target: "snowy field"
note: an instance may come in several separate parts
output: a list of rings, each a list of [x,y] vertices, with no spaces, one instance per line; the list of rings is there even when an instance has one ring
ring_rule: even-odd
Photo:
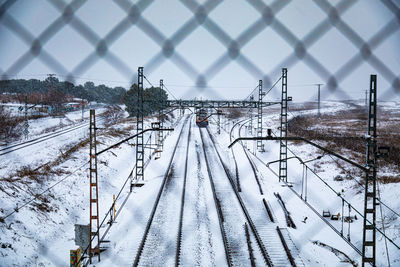
[[[185,204],[182,214],[180,264],[184,266],[226,266],[227,264],[214,196],[211,189],[213,182],[225,219],[224,228],[227,234],[227,242],[233,250],[232,259],[233,266],[251,266],[244,227],[246,219],[228,181],[229,176],[234,179],[236,188],[240,184],[240,196],[275,266],[288,266],[288,260],[275,230],[279,226],[298,266],[361,266],[361,256],[348,244],[349,239],[357,250],[362,250],[362,218],[354,209],[363,213],[364,192],[354,179],[334,179],[341,173],[336,159],[328,155],[312,160],[323,153],[308,145],[288,143],[288,157],[299,157],[304,161],[311,160],[306,167],[296,158],[288,159],[288,186],[278,180],[279,162],[265,164],[279,159],[279,143],[274,141],[263,142],[265,152],[258,152],[254,142],[238,143],[229,149],[231,128],[237,123],[232,132],[232,139],[249,135],[248,128],[242,126],[247,117],[232,119],[222,118],[222,131],[217,135],[216,118],[211,118],[209,128],[214,139],[206,139],[206,129],[199,129],[194,122],[194,116],[187,113],[181,116],[176,110],[164,126],[176,129],[166,136],[161,159],[152,158],[146,167],[144,186],[135,188],[131,194],[126,186],[116,203],[117,217],[105,239],[111,241],[104,245],[108,249],[101,254],[101,261],[93,260],[94,266],[132,266],[156,199],[166,175],[170,178],[154,216],[155,221],[140,261],[140,266],[173,266],[176,258],[176,239],[179,221],[182,190],[185,181]],[[2,156],[0,163],[0,217],[0,266],[69,266],[69,250],[77,248],[74,241],[74,224],[87,224],[89,217],[88,126],[77,130]],[[128,178],[135,163],[135,138],[98,157],[100,206],[100,222],[107,214],[113,199]],[[397,213],[400,209],[397,193],[400,189],[398,183],[379,184],[381,205],[378,206],[377,225],[381,230],[383,216],[386,234],[398,247],[400,223]],[[135,133],[133,120],[124,120],[107,128],[99,116],[98,151]],[[81,121],[81,112],[74,112],[63,118],[43,118],[30,122],[31,138],[42,135],[50,128],[55,131]],[[279,136],[279,108],[264,109],[264,126]],[[321,113],[331,114],[352,108],[352,104],[337,102],[323,102]],[[388,266],[385,241],[377,232],[377,266]],[[250,230],[250,237],[256,265],[266,266],[255,236]],[[315,106],[299,104],[289,114],[289,119],[293,116],[318,113]],[[349,223],[325,218],[325,223],[320,217],[323,211],[353,217],[353,222]],[[398,266],[400,259],[400,250],[387,242],[391,266]],[[381,102],[380,108],[399,113],[398,102]],[[296,227],[289,227],[278,194],[283,201]],[[263,201],[271,207],[273,222],[267,215]],[[175,156],[171,160],[181,129],[183,138],[177,146]],[[144,139],[155,140],[155,134],[147,134]],[[146,129],[155,118],[146,118]],[[105,224],[100,230],[101,236],[109,225]],[[227,166],[229,175],[223,173],[223,165]],[[217,153],[221,155],[222,163],[217,162]],[[341,163],[344,168],[352,168],[349,164]],[[97,109],[95,113],[100,114],[105,109]],[[146,160],[151,153],[146,149]],[[211,168],[207,168],[206,161],[210,163]],[[173,172],[168,167],[170,160]],[[338,193],[348,202],[342,201]],[[350,212],[348,203],[352,205]]]

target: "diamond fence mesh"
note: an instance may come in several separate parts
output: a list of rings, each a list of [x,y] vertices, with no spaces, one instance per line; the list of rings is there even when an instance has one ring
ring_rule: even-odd
[[[197,85],[193,87],[201,91],[234,60],[243,70],[256,80],[263,79],[266,89],[279,77],[282,66],[290,69],[300,62],[304,63],[316,76],[326,84],[327,97],[333,93],[342,99],[351,98],[342,85],[345,80],[364,63],[368,63],[372,68],[385,82],[387,88],[379,94],[386,99],[398,95],[400,88],[400,79],[392,65],[388,65],[376,52],[383,43],[392,37],[398,37],[399,21],[399,6],[395,1],[385,0],[380,2],[378,9],[385,9],[387,18],[383,26],[371,29],[367,39],[359,34],[357,30],[343,18],[347,11],[357,9],[361,1],[354,0],[346,1],[329,1],[325,0],[313,1],[313,6],[318,9],[320,19],[312,20],[314,24],[300,35],[293,31],[287,20],[280,19],[280,14],[295,4],[291,1],[268,1],[250,0],[245,2],[259,14],[248,21],[253,22],[234,39],[225,29],[228,25],[216,21],[212,13],[223,7],[223,1],[206,1],[201,4],[196,1],[183,0],[179,2],[190,12],[190,16],[169,36],[161,30],[161,26],[155,23],[153,18],[143,13],[158,2],[152,1],[138,1],[118,0],[112,1],[124,14],[110,30],[104,33],[94,30],[78,12],[89,2],[81,0],[66,2],[59,0],[51,0],[46,2],[50,8],[55,8],[59,15],[38,34],[33,34],[30,30],[30,25],[25,25],[18,21],[17,11],[12,7],[19,1],[5,1],[0,7],[1,25],[11,32],[12,37],[26,44],[26,50],[0,69],[3,78],[16,75],[34,60],[39,60],[51,71],[64,76],[71,81],[83,75],[102,59],[113,69],[129,81],[135,82],[136,67],[125,61],[124,56],[113,50],[113,46],[134,27],[138,29],[158,46],[159,51],[149,57],[146,61],[139,64],[145,67],[145,73],[149,76],[166,61],[171,62]],[[204,71],[200,71],[195,62],[188,60],[178,49],[199,28],[205,29],[209,36],[213,38],[224,48],[222,53],[210,59],[208,66]],[[266,72],[254,58],[247,55],[246,46],[258,37],[266,29],[271,30],[277,38],[281,38],[284,42],[282,48],[291,50],[283,60],[274,61],[270,71]],[[57,35],[66,31],[68,26],[90,44],[91,50],[86,54],[82,54],[72,68],[64,65],[55,51],[49,52],[49,43]],[[324,36],[332,33],[333,28],[346,38],[346,45],[351,45],[351,54],[347,60],[342,60],[338,67],[327,66],[326,61],[321,61],[313,50],[313,46],[323,42]],[[170,16],[167,12],[175,12],[165,5],[165,11],[159,16]],[[364,15],[372,17],[379,16],[378,11]],[[222,96],[219,92],[211,89],[210,95]],[[141,53],[141,51],[131,51],[131,53]],[[187,96],[194,92],[186,92]],[[266,43],[264,49],[269,49]]]
[[[73,82],[93,68],[100,61],[105,61],[109,68],[131,83],[137,80],[137,66],[127,62],[124,57],[113,48],[133,27],[141,31],[141,37],[149,38],[157,47],[157,51],[138,65],[144,66],[145,75],[150,78],[165,62],[169,62],[195,84],[190,89],[186,89],[180,94],[184,99],[205,91],[212,97],[225,98],[219,90],[210,86],[210,82],[227,68],[230,63],[235,62],[244,73],[255,80],[263,79],[264,87],[269,89],[280,75],[282,67],[288,68],[290,81],[290,70],[300,63],[305,65],[317,78],[325,83],[325,97],[334,96],[340,99],[349,99],[354,98],[343,84],[362,66],[366,64],[379,76],[387,88],[379,88],[379,94],[382,99],[389,99],[400,96],[400,80],[399,69],[395,69],[393,64],[381,58],[381,46],[390,41],[398,46],[400,23],[400,6],[397,1],[383,0],[377,4],[389,14],[382,26],[369,32],[368,38],[358,32],[357,25],[348,22],[343,16],[350,10],[358,8],[362,0],[343,0],[339,1],[317,0],[312,1],[314,8],[318,9],[320,18],[302,34],[295,32],[287,22],[281,18],[280,14],[293,7],[295,1],[283,0],[268,1],[250,0],[243,2],[257,14],[250,21],[246,28],[234,37],[225,29],[229,26],[219,21],[212,13],[223,8],[224,1],[211,0],[199,2],[195,0],[181,0],[180,2],[189,14],[177,28],[171,32],[163,32],[162,27],[146,14],[147,10],[161,1],[139,1],[117,0],[112,1],[122,14],[117,23],[105,32],[94,29],[78,11],[92,1],[78,0],[71,1],[53,0],[44,1],[49,8],[56,10],[57,16],[52,20],[38,33],[31,30],[31,25],[24,25],[16,14],[15,7],[20,0],[2,1],[0,8],[0,29],[13,39],[23,43],[26,49],[7,64],[0,63],[1,78],[6,79],[18,76],[31,62],[40,61],[49,70]],[[246,48],[266,30],[270,31],[282,40],[287,52],[284,58],[277,60],[265,71]],[[202,70],[180,51],[182,45],[200,28],[222,48],[222,53],[213,54],[206,68]],[[50,46],[51,40],[66,30],[76,32],[91,48],[70,67],[65,65],[58,55]],[[314,53],[313,47],[324,42],[324,38],[333,30],[337,31],[352,48],[350,54],[335,67],[329,66]],[[63,260],[57,255],[51,254],[43,243],[40,247],[41,254],[55,265],[60,265]],[[164,15],[179,16],[165,6]],[[396,56],[398,52],[388,50],[387,54]],[[371,14],[360,14],[360,16],[375,16]],[[369,78],[369,73],[365,73],[365,80]],[[132,51],[132,53],[141,53],[141,51]]]

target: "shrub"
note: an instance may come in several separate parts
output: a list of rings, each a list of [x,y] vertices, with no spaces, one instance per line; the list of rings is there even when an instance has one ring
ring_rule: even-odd
[[[11,115],[11,113],[6,111],[4,107],[0,105],[0,135],[3,140],[4,138],[4,141],[8,142],[10,138],[15,138],[21,135],[22,130],[22,126],[21,123],[23,120],[23,118],[19,118]]]

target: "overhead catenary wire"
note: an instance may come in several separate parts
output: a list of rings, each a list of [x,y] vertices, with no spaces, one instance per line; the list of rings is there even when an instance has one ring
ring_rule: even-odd
[[[385,219],[384,213],[382,207],[382,205],[379,205],[380,213],[382,224],[382,229],[384,233],[385,234],[386,234],[386,230],[385,223],[384,219]],[[385,238],[385,247],[387,259],[388,265],[388,267],[390,267],[390,259],[388,247],[387,241]],[[378,199],[380,200],[381,198],[380,193],[379,182],[377,179],[377,185]]]
[[[169,91],[165,84],[163,84],[163,86],[170,95],[176,100],[178,99],[172,94],[170,90]],[[146,76],[143,76],[145,80],[149,83],[150,86],[154,87],[152,83],[148,80]]]
[[[145,75],[143,75],[144,79],[148,82],[151,87],[154,87],[152,83],[149,81]]]
[[[340,236],[340,231],[339,231],[332,225],[321,216],[309,203],[301,198],[300,194],[291,187],[287,182],[283,181],[282,182],[286,184],[286,187],[290,190],[297,196],[311,209]],[[395,244],[394,240],[385,235],[379,228],[375,227],[376,230],[386,239],[398,249],[400,249],[400,247],[396,242]],[[361,251],[349,240],[345,238],[342,236],[345,241],[358,253],[361,255]],[[253,154],[253,156],[266,166],[275,176],[279,177],[277,173],[260,159],[260,158]],[[342,199],[351,207],[363,218],[363,215],[345,199],[342,196],[338,196]],[[323,182],[332,190],[337,193],[339,192],[337,192],[311,169],[309,170],[312,172]],[[294,153],[291,154],[295,155]]]
[[[380,196],[377,200],[378,202],[384,206],[394,214],[398,217],[400,217],[400,214],[394,210],[386,204],[380,200]],[[364,184],[356,179],[353,179],[354,181],[364,189],[365,189],[365,188]],[[338,160],[333,157],[332,156],[328,154],[329,157],[333,160],[334,160],[337,165],[340,165]]]
[[[2,218],[3,220],[7,218],[13,214],[19,211],[20,209],[25,207],[34,201],[34,200],[39,199],[39,197],[43,195],[59,184],[65,180],[70,177],[87,164],[90,162],[88,161],[87,161],[78,167],[73,171],[57,182],[41,192],[42,193],[34,194],[34,197],[25,202],[20,206],[18,206],[10,213],[3,217]]]
[[[346,203],[357,213],[363,218],[364,218],[363,214],[359,211],[353,206],[352,206],[350,202],[345,199],[342,195],[333,188],[321,177],[313,170],[309,168],[310,171],[321,181],[332,191],[340,198]],[[400,245],[394,242],[394,240],[390,238],[378,228],[375,226],[374,228],[386,239],[391,243],[397,248],[400,249]],[[289,147],[287,148],[295,157],[299,158]],[[267,165],[265,163],[260,160],[257,156],[254,156],[258,159],[265,165]],[[266,167],[270,169],[271,170],[273,170],[269,168],[269,166]],[[296,194],[298,195],[297,191]],[[379,203],[383,204],[382,202]],[[275,135],[274,132],[273,135]]]
[[[172,94],[172,93],[166,86],[164,83],[163,86],[170,95],[176,100],[178,99]]]
[[[245,100],[248,99],[253,95],[256,90],[257,88],[258,90],[259,85],[257,85],[245,99]]]
[[[263,98],[275,87],[282,78],[282,76],[280,76],[277,80],[266,92],[262,97]],[[257,85],[252,91],[245,99],[246,99],[250,98],[259,87],[259,85]]]
[[[265,95],[261,97],[264,98],[277,84],[282,78],[282,76],[279,77],[279,78],[270,88],[265,94]]]
[[[384,206],[394,214],[398,217],[400,217],[400,214],[394,210],[386,204],[380,200],[380,196],[377,200],[378,202]],[[339,162],[340,161],[332,156],[333,155],[327,154],[336,164],[340,166]],[[354,181],[364,189],[365,188],[363,183],[357,180],[358,179],[353,179]],[[288,112],[289,113],[294,117],[296,117],[296,115],[292,113],[289,109]],[[291,150],[290,152],[294,155],[295,155]],[[288,150],[290,150],[289,147]],[[311,168],[310,170],[312,171]]]
[[[120,189],[115,199],[115,201],[111,206],[107,212],[99,226],[96,231],[96,235],[100,234],[99,233],[100,227],[101,229],[109,214],[111,217],[111,212],[114,207],[115,204],[118,200],[129,179],[131,179],[133,175],[133,173],[136,167],[136,163],[127,177],[124,183]],[[109,230],[111,226],[111,224],[109,227],[103,235],[100,242],[102,242]],[[81,257],[74,267],[75,267],[79,265],[82,260],[83,262],[84,257]],[[149,137],[145,143],[145,146],[151,140],[152,134],[152,132]],[[123,206],[121,206],[114,219],[116,219],[121,211],[121,210]],[[131,193],[128,193],[128,194],[124,201],[123,205],[125,204]],[[84,249],[82,255],[86,254],[89,247],[88,245],[85,250]],[[150,161],[150,157],[145,164],[145,168]],[[95,234],[92,238],[92,241],[95,237]]]
[[[321,177],[315,172],[311,169],[309,170],[320,180],[332,191],[340,198],[346,203],[353,208],[353,210],[357,212],[362,218],[364,218],[363,214],[362,214],[348,201],[338,192],[334,189]],[[394,240],[381,231],[378,227],[374,226],[374,228],[377,231],[386,239],[397,248],[400,249],[400,245],[394,242]],[[254,154],[253,155],[277,176],[278,176],[273,170],[258,157]],[[342,238],[350,245],[361,255],[361,253],[350,241],[345,238]],[[302,199],[300,195],[300,194],[290,187],[289,187],[287,182],[283,181],[289,188],[289,189],[293,192],[301,199]],[[341,237],[342,236],[338,230],[328,223],[334,231],[338,233]],[[293,151],[288,148],[288,152],[289,151],[297,158],[299,158]],[[309,203],[303,200],[306,204],[307,205],[316,212],[314,208],[308,204]],[[275,136],[276,136],[274,132],[273,134]],[[326,222],[327,224],[326,220],[322,219]],[[319,215],[318,212],[317,215]],[[367,221],[369,221],[368,218]]]

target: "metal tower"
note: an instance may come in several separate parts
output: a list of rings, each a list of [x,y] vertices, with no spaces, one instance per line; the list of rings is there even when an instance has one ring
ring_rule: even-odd
[[[283,67],[282,72],[282,87],[281,108],[281,112],[280,135],[281,139],[282,137],[286,138],[287,136],[287,104],[288,100],[287,93],[287,69]],[[285,139],[280,142],[280,149],[279,172],[279,181],[283,181],[287,182],[287,140]]]
[[[89,128],[90,132],[90,165],[89,169],[90,187],[90,217],[89,228],[90,232],[89,241],[89,260],[91,264],[92,262],[91,258],[97,253],[98,255],[98,259],[100,262],[100,244],[99,223],[99,214],[98,191],[98,186],[97,163],[97,159],[96,155],[97,151],[96,144],[96,133],[95,114],[95,110],[91,109],[90,112],[90,124]],[[97,235],[97,246],[93,246],[92,237]]]
[[[218,111],[220,110],[217,110],[217,115],[218,123],[217,121],[218,125],[218,129],[217,133],[220,134],[220,130],[221,120],[220,115],[222,114]]]
[[[250,119],[249,122],[249,133],[252,137],[253,133],[253,110],[251,107],[249,110]],[[254,101],[254,97],[252,96],[250,96],[250,101]]]
[[[144,76],[143,71],[143,67],[139,67],[138,70],[138,90],[137,99],[138,103],[137,112],[137,131],[136,154],[136,180],[144,180],[144,171],[143,173],[144,165],[144,147],[143,126],[143,101],[144,103],[143,94],[143,78]]]
[[[318,116],[320,116],[320,89],[321,85],[324,85],[322,84],[316,84],[318,87]]]
[[[160,103],[159,111],[158,122],[159,120],[160,130],[163,128],[163,119],[164,121],[163,114],[163,104],[165,103]],[[163,148],[163,131],[158,131],[158,137],[159,151],[162,152]],[[162,94],[164,86],[163,83],[163,79],[161,79],[160,82],[160,94]]]
[[[366,159],[366,164],[367,168],[365,182],[365,194],[364,213],[363,236],[362,265],[363,266],[368,263],[375,267],[376,255],[376,182],[376,175],[377,169],[376,165],[377,155],[377,144],[376,121],[376,112],[377,108],[376,104],[377,92],[377,75],[370,75],[370,82],[369,104],[368,123],[368,129],[366,137],[367,138]]]
[[[257,129],[257,137],[262,137],[262,106],[261,104],[263,96],[262,87],[262,80],[259,80],[259,87],[258,85],[259,91],[259,97],[258,101],[259,103],[258,108],[258,112]],[[257,149],[259,152],[263,152],[262,141],[263,140],[257,140]]]

